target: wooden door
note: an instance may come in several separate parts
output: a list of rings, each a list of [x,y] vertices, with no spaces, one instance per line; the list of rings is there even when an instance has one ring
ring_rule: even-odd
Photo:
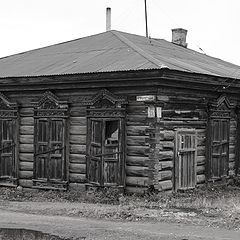
[[[3,179],[8,179],[13,177],[14,169],[14,152],[15,146],[13,138],[13,120],[6,120],[2,119],[1,121],[0,119],[0,179],[5,180]]]
[[[37,126],[37,135],[35,159],[35,175],[36,179],[48,181],[63,180],[64,176],[65,167],[64,162],[64,124],[62,119],[56,119],[44,118],[39,120],[38,118],[36,128]]]
[[[122,126],[121,127],[122,122],[118,119],[103,119],[99,120],[90,119],[90,141],[88,153],[88,177],[89,183],[95,184],[101,186],[107,186],[122,185],[123,156],[123,151],[122,136],[123,132],[121,132]]]
[[[214,119],[212,120],[211,129],[211,153],[210,168],[211,178],[213,179],[220,178],[227,175],[227,169],[229,150],[229,120],[227,119]]]
[[[181,131],[177,131],[175,140],[176,144],[175,165],[175,189],[187,189],[194,188],[196,184],[196,155],[197,153],[196,148],[197,144],[196,133],[194,130],[179,130]]]

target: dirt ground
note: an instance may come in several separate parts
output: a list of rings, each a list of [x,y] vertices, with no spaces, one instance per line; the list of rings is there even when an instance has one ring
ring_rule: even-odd
[[[150,240],[154,239],[165,240],[230,240],[240,240],[240,230],[230,230],[222,228],[219,225],[214,227],[209,224],[203,224],[204,218],[196,224],[197,215],[193,212],[167,212],[151,209],[147,213],[140,209],[136,209],[135,217],[139,213],[139,218],[128,220],[118,219],[110,216],[106,217],[108,212],[112,212],[121,206],[99,204],[60,202],[26,202],[6,201],[0,200],[0,228],[15,228],[30,229],[52,234],[70,239],[85,239],[89,240],[98,239],[127,239],[132,240],[136,239],[140,240],[143,239]],[[175,221],[170,221],[170,217],[173,213]],[[96,219],[94,216],[101,216],[101,212],[104,217]],[[147,215],[150,217],[140,218]]]

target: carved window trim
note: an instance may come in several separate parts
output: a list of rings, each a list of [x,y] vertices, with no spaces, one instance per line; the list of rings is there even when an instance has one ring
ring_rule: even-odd
[[[10,155],[12,158],[12,164],[11,169],[12,173],[11,176],[1,177],[0,175],[0,185],[10,186],[14,185],[13,186],[18,184],[18,154],[19,144],[17,140],[18,140],[19,128],[19,117],[18,104],[15,102],[11,102],[1,91],[0,94],[0,120],[1,122],[5,121],[9,122],[10,120],[10,125],[8,124],[9,127],[11,127],[11,130],[6,130],[12,132],[12,137],[8,140],[12,142],[10,148],[12,149]],[[1,149],[0,153],[6,149],[6,148],[2,146],[2,143],[0,147]]]
[[[58,189],[63,190],[67,189],[68,183],[68,171],[67,173],[68,165],[68,157],[69,159],[68,152],[68,118],[69,116],[68,105],[66,101],[61,101],[56,95],[49,91],[46,91],[43,95],[38,102],[33,102],[34,110],[34,163],[33,186],[34,188],[51,189]],[[45,121],[49,127],[50,127],[53,122],[62,122],[62,126],[61,130],[63,134],[61,144],[62,145],[60,150],[61,152],[61,170],[62,174],[61,179],[50,179],[50,169],[48,169],[47,178],[37,178],[37,164],[38,158],[42,153],[38,153],[38,135],[39,125],[41,121]],[[45,154],[48,154],[47,159],[47,165],[49,168],[51,159],[51,154],[55,152],[55,149],[48,149]],[[49,135],[54,131],[49,128]],[[52,140],[48,139],[48,146]]]

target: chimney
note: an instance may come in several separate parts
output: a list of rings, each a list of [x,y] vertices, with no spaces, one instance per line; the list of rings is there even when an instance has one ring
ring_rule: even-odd
[[[177,29],[172,29],[172,43],[173,43],[186,48],[188,44],[186,42],[187,30],[180,28],[175,28]]]
[[[111,29],[111,9],[112,8],[108,7],[106,9],[106,31],[110,31]]]

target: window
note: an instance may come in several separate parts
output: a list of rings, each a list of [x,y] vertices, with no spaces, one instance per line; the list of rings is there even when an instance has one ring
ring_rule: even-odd
[[[18,130],[17,125],[18,116],[17,105],[16,103],[12,103],[0,92],[0,185],[13,185],[17,184],[17,154],[16,150]]]
[[[227,175],[227,168],[229,152],[229,120],[227,119],[212,119],[211,122],[211,148],[210,169],[210,174],[211,179],[216,179],[221,178]]]
[[[197,142],[196,134],[195,130],[191,130],[187,129],[185,130],[181,130],[177,131],[176,136],[176,141],[175,139],[176,144],[175,165],[175,189],[185,189],[194,188],[196,184],[196,162],[197,148],[196,150]]]
[[[228,175],[229,150],[229,143],[230,121],[230,116],[232,107],[229,101],[224,94],[214,102],[210,105],[209,114],[208,137],[208,143],[207,147],[208,151],[207,165],[208,171],[208,180],[220,180],[224,177]]]
[[[87,179],[89,184],[91,185],[103,187],[108,186],[114,186],[123,187],[125,179],[125,145],[124,141],[125,131],[125,105],[127,102],[125,99],[115,95],[106,90],[102,90],[89,101],[85,103],[88,107],[87,112],[88,125],[87,138]]]
[[[40,188],[55,188],[59,189],[67,187],[66,166],[66,128],[67,108],[66,104],[60,102],[56,98],[56,96],[50,93],[46,93],[43,98],[35,109],[35,144],[34,179],[34,186]]]

